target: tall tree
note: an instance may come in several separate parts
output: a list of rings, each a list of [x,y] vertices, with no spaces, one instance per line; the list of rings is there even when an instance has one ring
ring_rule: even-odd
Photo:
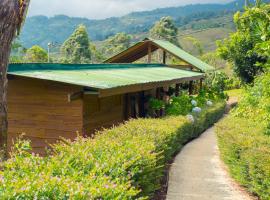
[[[7,157],[7,132],[8,128],[7,111],[7,85],[8,87],[7,72],[8,66],[10,53],[11,51],[12,41],[17,33],[19,33],[22,24],[25,17],[30,0],[1,0],[0,3],[0,45],[1,43],[0,50],[0,147],[4,152],[4,157]]]
[[[174,44],[178,46],[180,46],[178,39],[178,29],[175,24],[175,23],[171,17],[164,17],[160,19],[161,20],[155,23],[155,24],[150,31],[150,37],[156,39],[161,39],[169,41]]]
[[[204,53],[203,45],[202,45],[201,41],[200,41],[197,39],[191,36],[189,36],[185,38],[185,40],[190,41],[195,49],[196,49],[200,56],[202,56]]]
[[[36,45],[32,47],[27,50],[26,53],[25,58],[24,58],[26,62],[35,63],[43,63],[48,61],[48,55],[46,51],[46,50],[41,47],[37,45]]]
[[[234,17],[237,30],[236,32],[222,42],[218,41],[218,54],[223,58],[233,63],[234,71],[243,81],[249,83],[253,82],[255,76],[261,73],[266,65],[267,61],[269,62],[269,58],[267,52],[269,51],[269,47],[267,44],[267,40],[269,43],[270,37],[270,4],[262,4],[258,0],[254,7],[247,7],[244,13],[237,12]]]
[[[110,57],[125,50],[129,47],[130,47],[131,41],[131,36],[125,33],[119,33],[115,35],[110,37],[106,40],[105,40],[102,52],[104,53],[106,57]]]
[[[79,25],[73,33],[64,43],[61,48],[61,52],[63,56],[63,62],[66,63],[90,63],[91,61],[91,52],[89,46],[90,41],[89,38],[86,27],[83,25]]]
[[[13,63],[19,63],[23,62],[23,58],[25,54],[27,49],[21,44],[19,40],[14,40],[12,44],[10,59],[9,61]]]
[[[91,53],[91,59],[92,63],[100,63],[105,60],[105,58],[103,54],[98,50],[100,49],[97,49],[96,45],[91,42],[90,42],[89,46]]]

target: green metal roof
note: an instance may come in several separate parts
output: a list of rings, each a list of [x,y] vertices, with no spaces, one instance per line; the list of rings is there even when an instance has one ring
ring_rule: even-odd
[[[67,64],[11,64],[9,67],[8,74],[20,76],[54,81],[87,87],[99,89],[107,89],[130,85],[174,80],[177,79],[193,77],[200,77],[204,74],[190,71],[182,70],[166,67],[165,65],[157,64],[88,64],[84,65],[72,64],[71,65]]]
[[[167,41],[160,40],[156,40],[150,39],[151,41],[169,52],[179,58],[197,68],[204,72],[214,70],[214,67],[211,66],[199,59],[183,50],[177,46]]]
[[[160,48],[167,52],[184,61],[195,68],[198,69],[203,72],[207,72],[215,69],[211,66],[199,59],[183,50],[177,46],[167,41],[160,40],[156,40],[147,38],[142,41],[135,44],[129,48],[122,52],[112,57],[105,61],[105,63],[131,63],[145,56],[149,53],[149,46],[151,46],[151,51],[153,52]]]

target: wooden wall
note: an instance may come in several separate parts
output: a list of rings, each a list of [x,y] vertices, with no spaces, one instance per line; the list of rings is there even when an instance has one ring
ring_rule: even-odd
[[[20,134],[24,133],[26,139],[31,139],[32,143],[33,151],[37,153],[43,154],[45,147],[47,147],[49,143],[55,143],[59,138],[59,136],[70,139],[74,139],[77,135],[77,131],[82,134],[83,121],[82,110],[82,101],[81,99],[70,102],[68,102],[68,94],[80,91],[80,87],[53,82],[34,79],[16,77],[16,78],[9,80],[8,99],[8,118],[9,122],[8,145],[9,149],[12,144],[12,140],[15,140]]]
[[[103,128],[108,128],[114,126],[112,125],[117,125],[125,120],[124,117],[124,99],[123,95],[119,95],[108,97],[102,98],[98,98],[98,96],[89,95],[85,95],[83,99],[83,115],[84,120],[83,122],[84,132],[87,136],[91,136],[96,130],[100,130]]]

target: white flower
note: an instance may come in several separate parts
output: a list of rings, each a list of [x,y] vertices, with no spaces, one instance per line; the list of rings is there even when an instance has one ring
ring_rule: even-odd
[[[195,120],[193,116],[194,115],[187,115],[188,120],[193,123],[195,122]]]
[[[191,103],[193,106],[197,106],[197,101],[196,100],[192,100]]]
[[[192,109],[192,113],[193,112],[198,114],[202,112],[202,109],[198,107],[196,107]]]
[[[211,101],[207,101],[206,105],[207,103],[207,106],[210,106],[210,108],[213,104],[213,102]]]

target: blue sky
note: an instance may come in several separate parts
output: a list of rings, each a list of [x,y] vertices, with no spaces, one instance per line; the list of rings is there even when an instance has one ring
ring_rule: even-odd
[[[225,3],[233,1],[231,0],[32,0],[30,5],[29,14],[30,16],[37,15],[42,15],[51,16],[59,14],[63,14],[71,16],[80,17],[84,17],[94,19],[101,19],[116,16],[121,16],[134,11],[152,10],[152,9],[165,7],[176,6],[199,3]]]

